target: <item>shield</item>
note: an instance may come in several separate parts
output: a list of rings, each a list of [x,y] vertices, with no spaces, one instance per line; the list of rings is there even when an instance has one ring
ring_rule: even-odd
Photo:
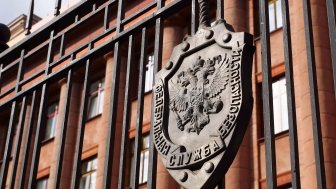
[[[253,103],[251,83],[252,58],[255,49],[253,45],[253,37],[249,34],[241,32],[237,33],[223,20],[218,20],[212,27],[201,26],[195,35],[185,37],[182,43],[175,47],[169,61],[161,71],[157,73],[153,91],[154,99],[154,115],[152,120],[153,130],[153,142],[167,170],[176,181],[185,188],[214,188],[227,171],[233,160],[241,143],[251,116]]]

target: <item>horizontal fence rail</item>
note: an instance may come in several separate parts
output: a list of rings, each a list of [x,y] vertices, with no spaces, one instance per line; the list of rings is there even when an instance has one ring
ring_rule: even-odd
[[[62,174],[66,168],[71,172],[69,187],[73,189],[80,188],[84,155],[84,144],[89,117],[88,113],[92,95],[91,86],[101,68],[98,62],[111,63],[111,71],[105,80],[110,82],[110,88],[106,88],[109,101],[107,111],[106,130],[103,149],[104,153],[98,160],[103,159],[101,177],[102,188],[140,188],[142,183],[139,183],[142,157],[141,149],[145,131],[149,134],[147,189],[157,188],[157,175],[158,155],[153,143],[153,127],[144,128],[145,115],[147,110],[145,84],[149,73],[152,78],[164,66],[163,55],[166,49],[164,40],[166,21],[170,19],[183,18],[188,19],[186,29],[190,35],[195,35],[199,26],[198,0],[176,0],[169,2],[161,0],[149,1],[136,11],[130,11],[130,2],[123,0],[82,1],[62,13],[62,0],[55,0],[54,19],[34,32],[33,21],[35,5],[34,0],[30,0],[27,22],[25,26],[26,37],[21,41],[0,54],[0,112],[8,116],[4,124],[6,131],[4,142],[0,149],[3,149],[0,173],[0,189],[27,188],[32,189],[37,188],[38,174],[43,146],[47,142],[43,139],[46,129],[49,103],[56,100],[52,96],[58,91],[64,80],[65,88],[63,99],[64,110],[59,112],[60,124],[58,144],[56,147],[54,175],[52,188],[62,188]],[[255,26],[260,29],[260,38],[256,38],[261,44],[257,55],[261,60],[261,88],[262,103],[260,111],[265,148],[265,156],[266,182],[265,187],[271,189],[279,188],[275,149],[276,137],[274,130],[274,115],[272,83],[274,79],[272,72],[271,42],[269,4],[269,0],[255,0],[258,17]],[[279,0],[281,7],[284,60],[286,87],[291,175],[291,187],[297,189],[302,187],[301,177],[298,134],[297,102],[294,82],[294,70],[292,30],[289,0]],[[304,29],[306,38],[307,66],[310,98],[317,186],[322,189],[326,188],[325,160],[322,136],[322,127],[316,62],[310,0],[302,0],[303,6]],[[329,32],[332,73],[335,93],[336,89],[336,41],[335,0],[325,0]],[[78,103],[78,124],[75,129],[74,150],[72,167],[65,167],[68,141],[73,107],[73,94],[78,92],[74,86],[80,87]],[[217,19],[225,19],[225,0],[211,0],[212,16]],[[146,72],[146,63],[151,52],[154,58],[153,73]],[[228,182],[223,178],[216,188],[224,189]],[[153,107],[149,114],[152,119],[154,115]],[[152,105],[155,98],[152,95],[149,100]],[[77,33],[80,27],[83,33]],[[131,163],[130,154],[134,155]],[[81,38],[78,43],[75,38]],[[134,148],[129,147],[134,143]],[[116,146],[116,140],[120,140]]]

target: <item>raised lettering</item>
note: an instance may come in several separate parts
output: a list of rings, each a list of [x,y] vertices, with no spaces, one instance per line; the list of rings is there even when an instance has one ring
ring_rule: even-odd
[[[175,165],[175,161],[176,157],[177,156],[174,155],[170,156],[169,160],[169,164],[170,166],[174,166]]]
[[[187,161],[185,163],[187,166],[190,162],[192,157],[192,153],[190,152],[188,152],[186,153],[187,157]]]
[[[214,146],[214,152],[218,151],[220,148],[220,147],[214,139],[213,148]]]
[[[207,144],[204,148],[204,152],[206,158],[207,157],[211,155],[211,151],[209,143],[208,146]]]
[[[202,159],[202,150],[200,147],[198,150],[197,148],[194,152],[194,157],[195,155],[194,160],[194,161],[198,161],[198,160]]]

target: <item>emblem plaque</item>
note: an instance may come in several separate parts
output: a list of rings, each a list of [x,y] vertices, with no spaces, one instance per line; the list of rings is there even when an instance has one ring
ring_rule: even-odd
[[[249,34],[242,32],[234,32],[231,26],[223,20],[217,20],[212,27],[202,24],[194,36],[186,36],[181,44],[177,45],[173,50],[170,60],[162,70],[156,74],[153,91],[154,99],[153,109],[154,115],[152,121],[153,131],[153,142],[167,170],[178,183],[186,188],[214,188],[223,177],[233,160],[244,136],[251,115],[253,104],[251,77],[253,54],[255,49],[253,45],[253,37]]]

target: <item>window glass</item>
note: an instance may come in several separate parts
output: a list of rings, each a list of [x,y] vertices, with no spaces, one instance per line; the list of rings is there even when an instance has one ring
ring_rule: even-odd
[[[45,178],[37,180],[37,182],[36,189],[47,189],[48,187],[48,182],[49,178]]]
[[[96,180],[97,172],[96,174],[97,168],[97,158],[94,158],[83,162],[82,164],[81,171],[80,188],[81,189],[95,189],[96,187]]]
[[[281,1],[279,0],[269,0],[269,9],[268,7],[269,13],[269,30],[272,31],[273,31],[277,29],[282,27],[282,18]]]
[[[52,104],[48,106],[47,113],[47,120],[46,124],[44,140],[46,140],[54,137],[55,135],[55,131],[57,122],[58,106],[58,102],[53,104]]]
[[[271,31],[275,30],[276,26],[275,19],[275,8],[273,3],[270,3],[269,6],[269,30]]]
[[[274,120],[274,133],[276,134],[286,130],[288,130],[288,116],[286,87],[286,83],[285,78],[282,78],[272,83],[273,97]]]
[[[145,135],[144,137],[143,135],[141,142],[143,143],[139,146],[141,147],[140,158],[139,177],[139,184],[143,184],[143,183],[147,182],[148,178],[148,174],[149,156],[149,135]],[[134,166],[135,160],[133,152],[134,152],[134,141],[133,141],[132,145],[132,149],[131,166],[131,173],[134,172]],[[131,174],[131,178],[130,181],[131,183],[134,179],[133,174]]]
[[[104,88],[105,80],[103,79],[101,79],[94,82],[90,85],[89,93],[89,97],[88,114],[88,119],[92,118],[102,113],[103,109],[104,97]]]
[[[282,25],[282,13],[281,6],[281,2],[282,1],[278,0],[276,2],[276,18],[277,28],[278,28],[282,27],[283,23]]]
[[[148,57],[148,61],[146,65],[146,71],[145,78],[146,76],[145,83],[145,92],[148,92],[152,90],[153,80],[154,63],[154,56],[155,55],[151,54]]]

